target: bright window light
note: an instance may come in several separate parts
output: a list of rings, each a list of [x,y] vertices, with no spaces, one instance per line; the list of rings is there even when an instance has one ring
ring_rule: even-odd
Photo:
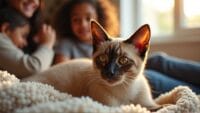
[[[142,0],[141,19],[141,24],[145,23],[149,23],[152,29],[152,35],[155,36],[166,35],[170,35],[172,34],[174,30],[173,28],[174,23],[173,14],[174,4],[174,0]]]
[[[183,2],[183,6],[184,10],[183,8],[184,14],[184,27],[194,28],[195,27],[200,27],[200,0],[184,0]]]

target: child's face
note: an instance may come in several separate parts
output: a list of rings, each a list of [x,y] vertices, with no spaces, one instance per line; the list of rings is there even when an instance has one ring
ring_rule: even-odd
[[[10,30],[7,34],[9,38],[10,36],[10,38],[14,44],[15,45],[17,46],[15,47],[21,48],[25,47],[27,44],[27,38],[26,40],[28,33],[29,35],[29,31],[30,29],[28,24],[21,27],[18,27],[13,30]]]
[[[86,43],[90,43],[92,42],[91,38],[93,37],[91,37],[90,26],[90,20],[93,19],[97,19],[97,15],[96,11],[94,7],[88,3],[83,3],[81,4],[75,5],[71,13],[71,27],[74,34],[79,40],[84,42]]]

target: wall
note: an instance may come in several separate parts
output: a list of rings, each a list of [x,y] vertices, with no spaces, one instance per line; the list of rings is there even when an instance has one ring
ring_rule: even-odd
[[[180,41],[175,42],[171,42],[161,43],[163,42],[157,43],[152,43],[151,45],[150,54],[154,52],[162,51],[168,53],[170,55],[182,58],[191,60],[200,62],[200,41],[198,40],[194,40],[192,41],[184,41],[180,42]]]

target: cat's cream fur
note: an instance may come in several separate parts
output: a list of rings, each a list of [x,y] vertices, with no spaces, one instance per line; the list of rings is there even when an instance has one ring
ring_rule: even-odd
[[[95,64],[93,64],[92,60],[86,59],[78,59],[69,61],[52,67],[48,70],[33,76],[27,78],[22,81],[36,81],[49,84],[53,86],[57,89],[63,92],[66,92],[73,95],[78,97],[83,96],[89,96],[95,100],[106,105],[114,106],[118,106],[124,104],[139,104],[150,109],[158,108],[158,106],[152,98],[150,88],[146,79],[143,74],[144,66],[144,62],[136,53],[135,55],[137,49],[132,46],[128,45],[122,45],[123,51],[127,51],[128,55],[129,56],[134,58],[136,62],[136,67],[133,67],[133,71],[138,74],[136,76],[132,73],[126,73],[117,81],[113,83],[108,82],[101,77],[101,72],[97,68]],[[98,53],[105,48],[107,44],[105,42],[105,45],[100,47],[100,49],[94,55],[94,59]],[[96,25],[98,28],[98,24],[95,22],[93,22],[94,28],[92,26],[92,29],[96,30]],[[97,31],[100,32],[104,31],[100,26]],[[101,33],[95,36],[102,35]],[[93,33],[97,33],[94,30]],[[128,52],[132,50],[134,52]],[[117,41],[113,43],[118,43]]]
[[[134,103],[135,104],[141,104],[142,106],[149,107],[153,107],[154,103],[151,97],[150,90],[146,80],[143,75],[138,76],[134,81],[129,81],[126,83],[113,86],[108,85],[105,81],[100,78],[100,72],[96,70],[93,69],[92,65],[92,61],[88,59],[78,59],[76,60],[72,60],[62,64],[58,65],[57,65],[46,71],[36,75],[30,77],[23,80],[24,81],[38,81],[40,82],[49,84],[53,86],[57,89],[63,92],[67,92],[73,95],[74,96],[89,96],[98,101],[107,105],[117,106],[117,105]]]

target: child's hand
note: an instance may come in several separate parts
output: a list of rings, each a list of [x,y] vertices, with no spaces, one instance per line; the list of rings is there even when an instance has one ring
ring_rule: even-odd
[[[36,37],[36,39],[35,40],[40,44],[48,46],[50,48],[52,48],[54,46],[56,39],[56,34],[54,30],[51,26],[44,24]]]
[[[71,59],[67,57],[60,53],[56,53],[55,55],[53,64],[56,64],[61,63],[67,61],[69,61]]]

